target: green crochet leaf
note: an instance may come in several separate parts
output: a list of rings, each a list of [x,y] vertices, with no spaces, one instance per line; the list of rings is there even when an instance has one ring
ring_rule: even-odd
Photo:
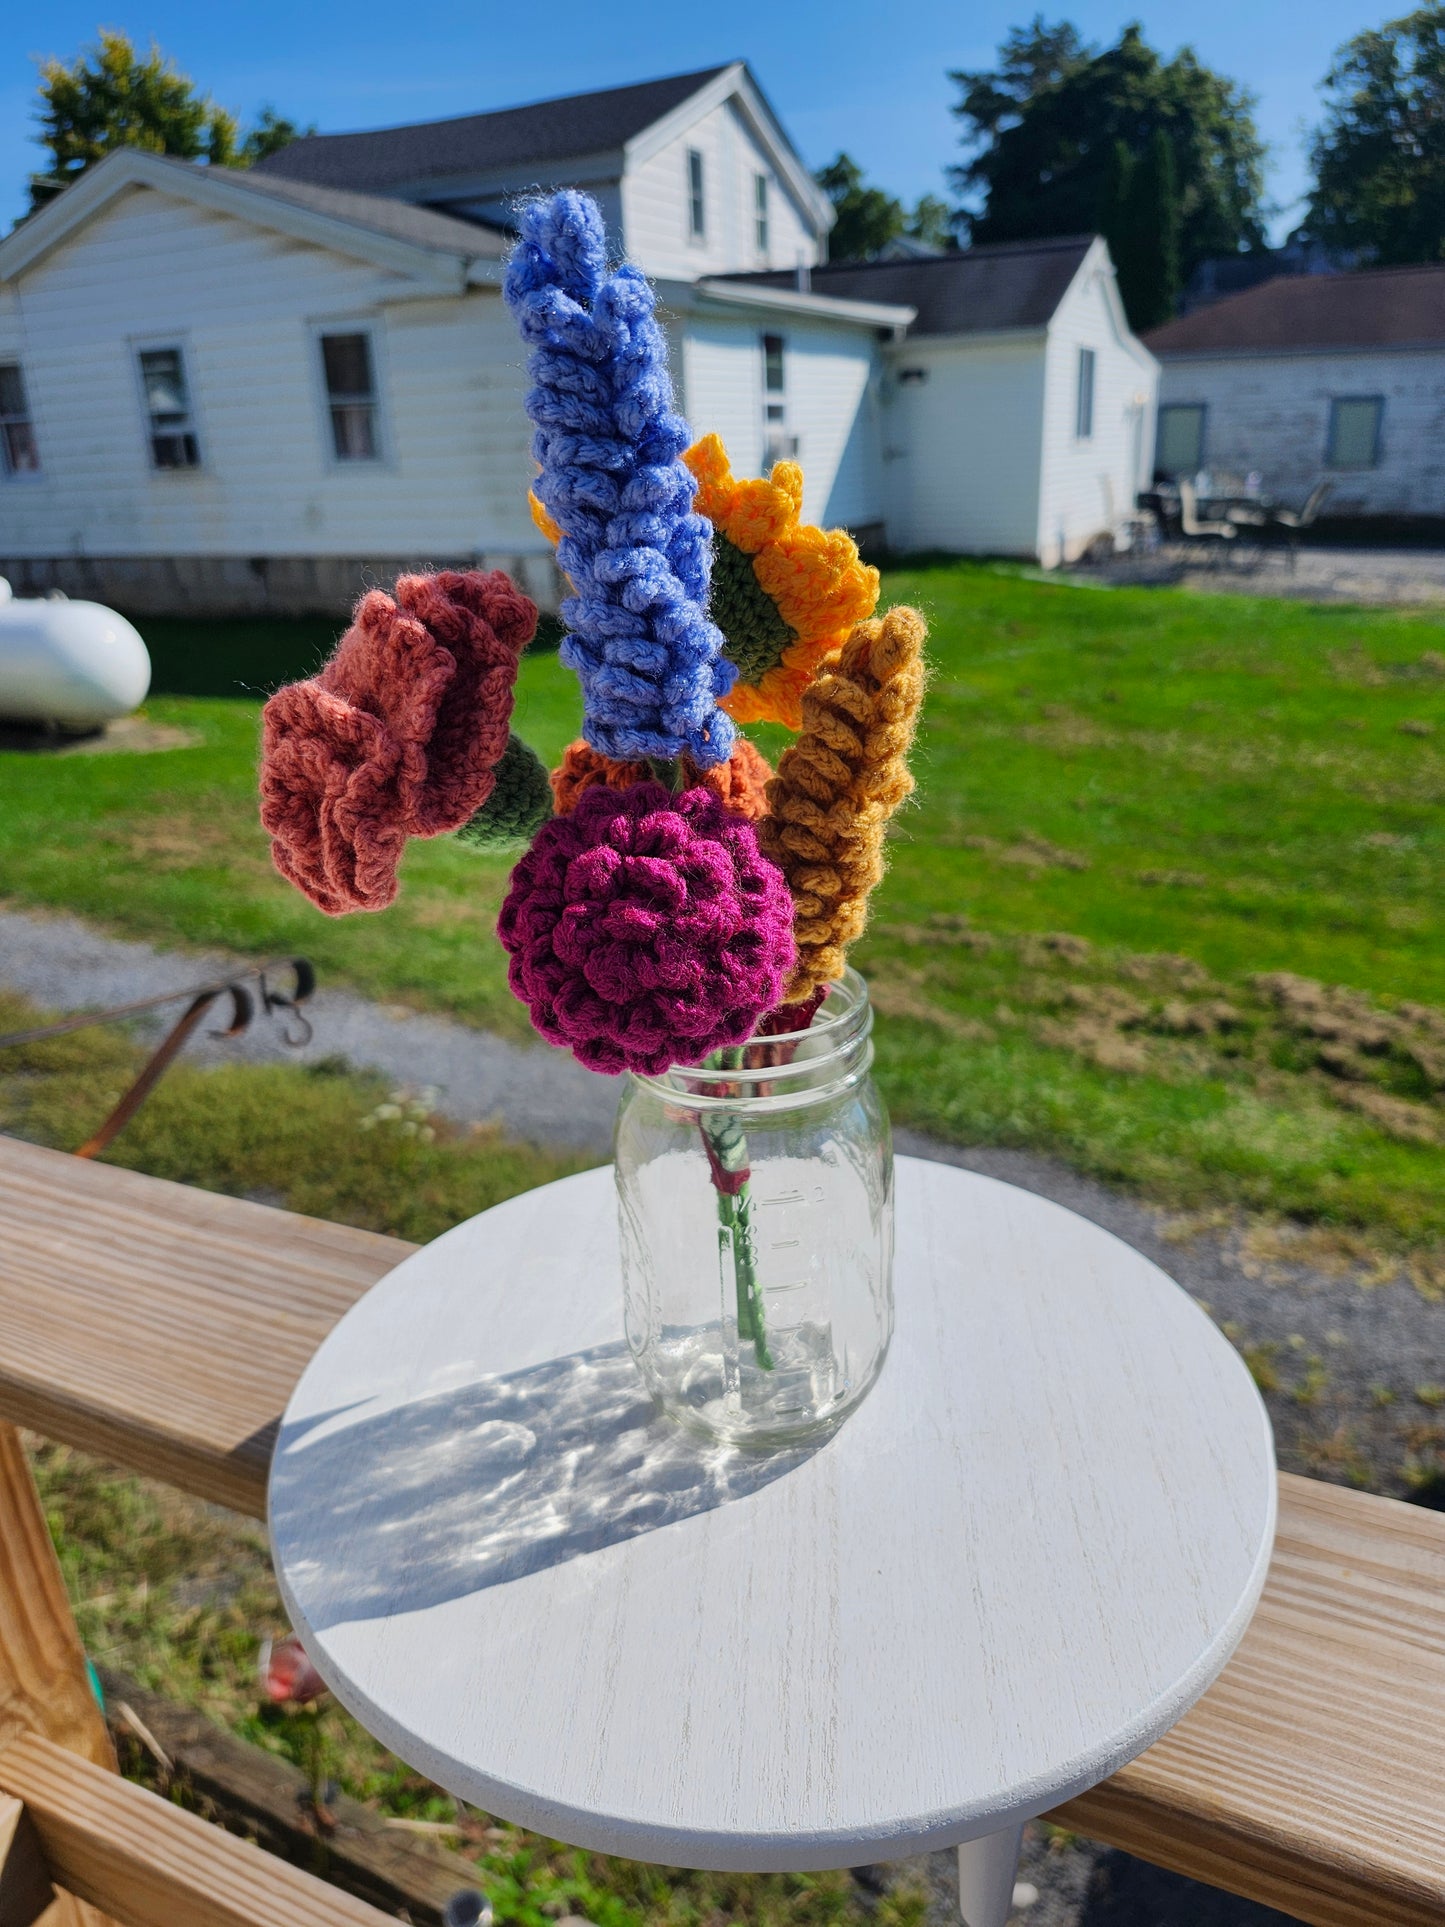
[[[457,833],[458,838],[479,849],[491,849],[529,840],[544,821],[553,814],[553,796],[546,767],[536,753],[516,733],[510,733],[506,749],[496,768],[496,784],[487,802]]]
[[[756,687],[766,672],[777,665],[797,634],[785,621],[757,579],[752,558],[734,544],[720,531],[715,532],[709,615],[724,636],[724,654],[737,666],[741,683]]]

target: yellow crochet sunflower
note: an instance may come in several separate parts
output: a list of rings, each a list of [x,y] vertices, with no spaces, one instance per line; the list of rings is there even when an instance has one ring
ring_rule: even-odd
[[[879,595],[879,571],[861,562],[854,540],[842,529],[826,531],[799,523],[804,479],[797,463],[778,462],[767,479],[735,479],[721,438],[711,433],[689,448],[682,457],[699,484],[694,506],[714,524],[715,542],[709,614],[725,637],[725,653],[738,669],[738,681],[720,706],[740,723],[776,721],[796,731],[802,723],[802,697],[820,662],[842,645],[856,623],[872,615]]]

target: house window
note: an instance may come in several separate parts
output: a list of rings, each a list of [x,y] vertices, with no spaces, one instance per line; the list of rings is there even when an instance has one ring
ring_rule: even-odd
[[[1091,439],[1093,431],[1096,353],[1088,347],[1078,350],[1076,406],[1076,437],[1081,440]]]
[[[0,363],[0,466],[7,477],[37,473],[40,465],[34,429],[30,415],[22,369],[18,363]]]
[[[785,391],[785,338],[780,335],[764,334],[761,339],[764,368],[765,413],[764,436],[764,470],[769,470],[777,461],[796,457],[799,445],[797,437],[788,433]]]
[[[691,240],[700,241],[705,238],[704,168],[703,155],[699,150],[690,148],[687,152],[687,163],[689,202],[689,232]]]
[[[179,470],[199,467],[200,458],[182,352],[177,346],[140,351],[138,361],[148,422],[152,466],[158,470]]]
[[[1169,476],[1194,475],[1203,465],[1206,409],[1203,404],[1170,404],[1159,407],[1156,440],[1155,470]]]
[[[755,243],[757,254],[766,257],[769,250],[769,182],[766,174],[758,173],[755,177],[754,213],[755,223]]]
[[[339,462],[374,461],[379,457],[376,392],[370,336],[365,331],[321,335],[320,340],[334,455]]]
[[[1339,469],[1367,469],[1379,464],[1380,439],[1384,402],[1381,396],[1335,398],[1331,400],[1325,461],[1328,467]]]

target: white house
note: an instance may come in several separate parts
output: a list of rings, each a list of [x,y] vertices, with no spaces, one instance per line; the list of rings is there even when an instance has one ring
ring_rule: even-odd
[[[1070,557],[1128,507],[1150,439],[1155,363],[1125,327],[1104,243],[1087,238],[859,268],[824,265],[830,210],[743,63],[705,73],[448,122],[301,140],[252,172],[199,167],[129,150],[110,156],[0,243],[0,571],[24,591],[59,585],[136,611],[344,611],[362,583],[420,563],[507,566],[545,603],[556,599],[554,566],[526,511],[531,465],[522,349],[499,292],[517,197],[563,183],[595,193],[622,251],[658,279],[681,406],[697,431],[720,430],[741,473],[795,452],[805,469],[809,518],[849,525],[876,545]]]
[[[1147,342],[1162,365],[1156,465],[1171,475],[1205,469],[1259,473],[1270,495],[1297,507],[1321,480],[1331,484],[1325,512],[1331,519],[1438,524],[1445,515],[1445,266],[1432,265],[1327,275],[1280,277],[1153,330]]]

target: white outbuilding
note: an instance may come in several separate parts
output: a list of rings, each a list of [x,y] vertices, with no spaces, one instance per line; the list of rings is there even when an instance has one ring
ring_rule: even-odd
[[[1418,528],[1438,536],[1445,518],[1445,264],[1332,274],[1279,277],[1153,330],[1147,339],[1162,368],[1156,463],[1163,472],[1188,475],[1197,470],[1259,475],[1261,488],[1274,499],[1298,507],[1322,481],[1330,485],[1323,512],[1330,521]]]
[[[516,197],[570,183],[597,195],[617,246],[658,281],[681,406],[696,430],[722,432],[739,473],[759,473],[784,454],[803,463],[808,518],[850,526],[879,550],[940,549],[1068,560],[1128,513],[1151,446],[1156,365],[1125,324],[1105,243],[1089,237],[860,267],[825,265],[831,212],[745,64],[450,122],[302,139],[250,172],[202,167],[128,150],[109,156],[0,243],[0,569],[23,595],[57,588],[135,612],[343,612],[364,582],[428,563],[507,567],[545,603],[558,592],[551,556],[526,513],[530,460],[522,348],[500,295]]]

